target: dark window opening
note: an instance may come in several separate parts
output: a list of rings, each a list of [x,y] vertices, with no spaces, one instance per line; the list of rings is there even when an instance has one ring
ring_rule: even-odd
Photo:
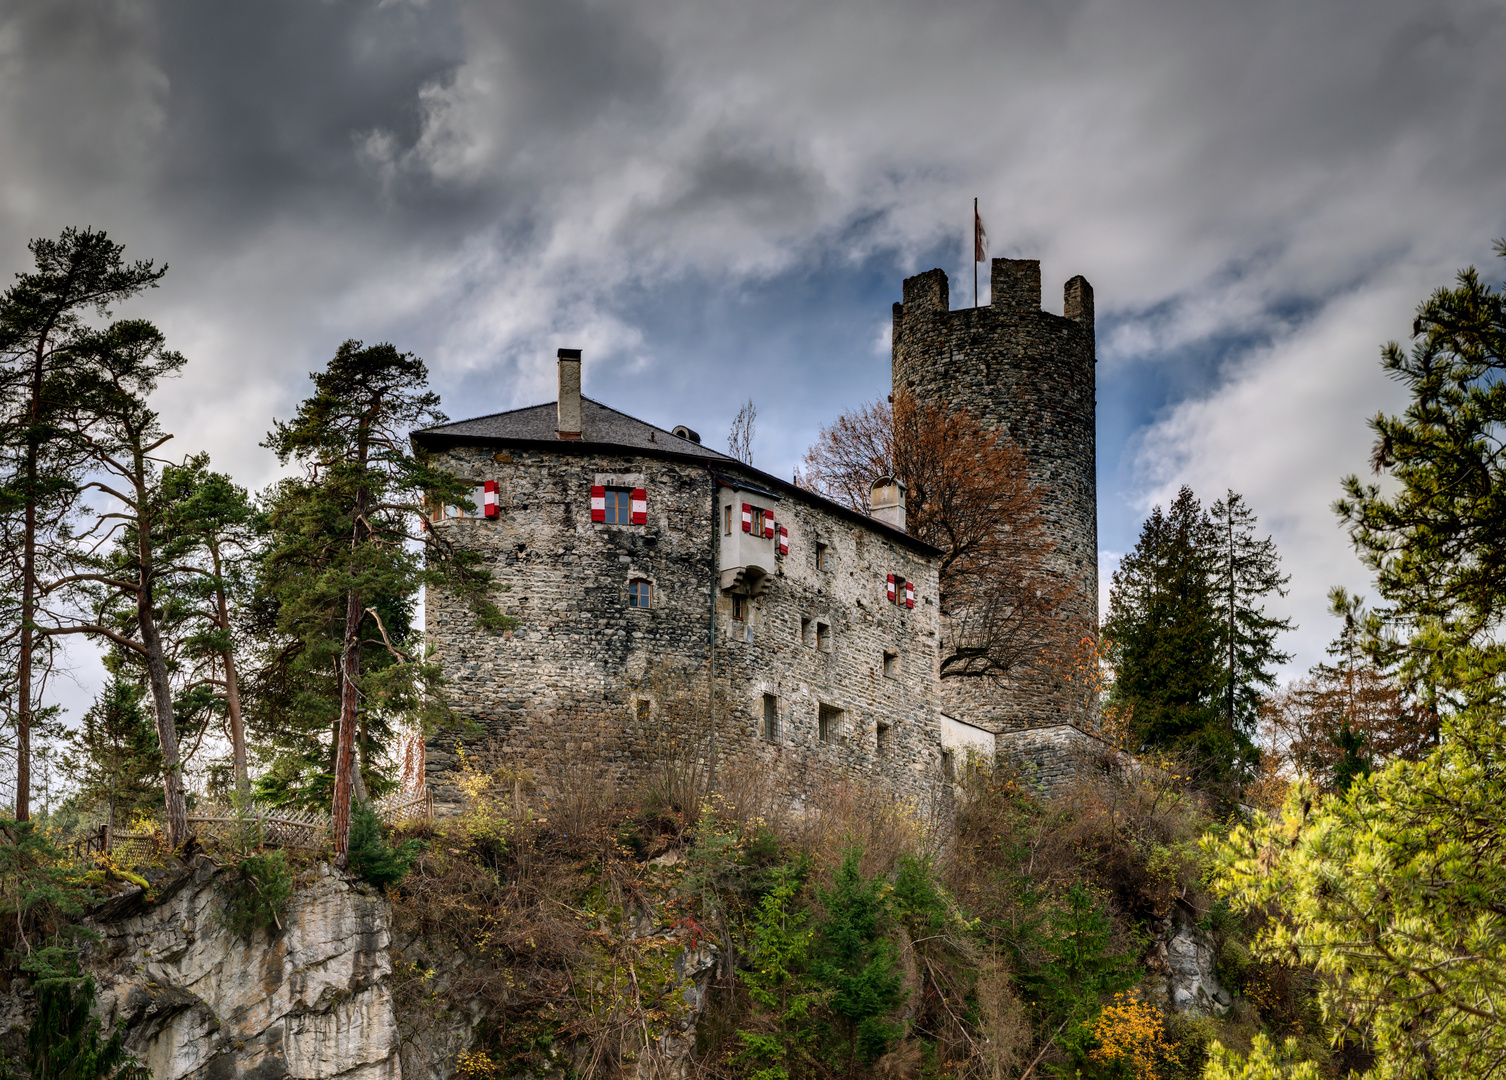
[[[802,617],[800,621],[800,640],[803,645],[809,646],[811,643],[811,633],[810,628],[813,621],[807,617]]]
[[[631,489],[621,488],[606,488],[605,493],[605,522],[615,524],[631,524]]]
[[[886,677],[893,678],[897,677],[899,673],[899,657],[897,652],[885,651],[883,655],[883,673]]]
[[[729,505],[724,508],[724,515],[725,519],[724,528],[724,535],[731,536],[732,532],[732,519],[733,507]]]
[[[818,542],[815,546],[816,570],[821,571],[828,569],[829,559],[829,554],[828,545]]]
[[[818,738],[821,743],[834,743],[842,737],[843,729],[843,710],[821,702],[818,709]]]
[[[646,722],[650,716],[650,702],[646,699],[639,699],[635,701],[635,717],[640,722]]]
[[[951,749],[943,750],[941,761],[943,778],[949,782],[955,780],[955,769],[954,754]]]
[[[745,598],[739,595],[732,596],[732,619],[735,621],[744,621],[746,617],[746,612],[745,608],[746,602]]]
[[[763,735],[766,740],[772,742],[778,741],[779,736],[778,725],[778,705],[777,698],[770,694],[763,694]]]
[[[629,583],[629,607],[647,609],[651,607],[651,582],[641,579],[636,579]]]
[[[829,651],[831,644],[831,633],[829,624],[822,622],[816,622],[816,646],[818,650]]]
[[[878,724],[876,733],[877,752],[879,756],[887,756],[890,750],[890,725],[884,724]]]

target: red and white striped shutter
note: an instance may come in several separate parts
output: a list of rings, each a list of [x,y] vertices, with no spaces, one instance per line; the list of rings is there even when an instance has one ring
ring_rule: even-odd
[[[631,498],[630,518],[631,524],[637,525],[646,524],[646,517],[647,509],[645,489],[632,489]]]
[[[906,580],[905,589],[905,605],[907,609],[913,609],[915,604],[914,583]]]
[[[484,497],[483,502],[484,516],[488,518],[496,518],[499,513],[497,484],[496,480],[486,480],[484,484]]]
[[[742,503],[742,531],[751,533],[752,529],[752,504]]]
[[[771,510],[766,510],[764,520],[765,538],[773,538],[776,534],[776,527],[774,519],[774,512]]]
[[[605,486],[592,486],[591,491],[591,521],[596,522],[605,522]]]
[[[789,550],[788,529],[783,526],[779,526],[779,540],[778,551],[780,555],[787,555]]]
[[[889,602],[895,602],[896,598],[896,582],[895,575],[891,573],[887,577],[887,584],[886,597]]]

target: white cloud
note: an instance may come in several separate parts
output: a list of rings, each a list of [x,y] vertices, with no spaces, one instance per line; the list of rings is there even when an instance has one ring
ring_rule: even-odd
[[[1366,421],[1376,413],[1405,407],[1399,387],[1385,378],[1377,360],[1380,343],[1409,333],[1412,311],[1436,279],[1409,267],[1396,267],[1365,288],[1337,297],[1309,321],[1284,333],[1273,344],[1244,356],[1209,394],[1179,403],[1143,434],[1137,464],[1147,484],[1140,505],[1168,504],[1182,484],[1190,485],[1208,505],[1230,488],[1242,494],[1277,544],[1292,580],[1288,599],[1273,601],[1272,610],[1295,617],[1300,629],[1284,643],[1297,654],[1292,667],[1298,673],[1319,660],[1334,631],[1324,595],[1333,584],[1364,594],[1373,591],[1332,508],[1343,474],[1366,473],[1371,437]]]

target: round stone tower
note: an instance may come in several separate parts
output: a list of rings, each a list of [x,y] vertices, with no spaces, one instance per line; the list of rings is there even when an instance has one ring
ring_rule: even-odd
[[[1042,311],[1039,261],[993,259],[991,267],[991,303],[985,307],[950,310],[947,276],[938,268],[903,281],[903,302],[893,305],[893,391],[962,411],[1009,437],[1026,455],[1032,482],[1045,489],[1043,509],[1053,547],[1047,567],[1073,585],[1072,598],[1061,613],[1070,643],[1097,634],[1097,580],[1094,303],[1091,285],[1080,275],[1065,283],[1064,317]],[[945,712],[996,731],[1087,720],[1078,656],[1063,654],[1002,684],[974,679],[947,679],[942,686]]]

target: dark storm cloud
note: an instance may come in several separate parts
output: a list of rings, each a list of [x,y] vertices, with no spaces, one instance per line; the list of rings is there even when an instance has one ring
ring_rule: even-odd
[[[1099,298],[1104,547],[1122,552],[1147,504],[1189,481],[1209,499],[1235,486],[1273,526],[1291,567],[1304,662],[1321,653],[1327,585],[1364,583],[1328,511],[1339,474],[1364,465],[1366,415],[1395,400],[1373,363],[1379,341],[1406,333],[1414,303],[1506,230],[1506,145],[1498,119],[1506,25],[1498,3],[1278,0],[1212,5],[1196,0],[953,3],[646,0],[187,3],[144,0],[13,0],[0,10],[0,263],[19,266],[25,239],[88,222],[173,266],[163,288],[135,308],[158,319],[193,362],[162,403],[184,449],[205,447],[252,485],[267,480],[274,464],[255,444],[342,338],[389,339],[426,357],[456,416],[549,399],[553,347],[586,348],[588,389],[657,419],[717,431],[749,393],[759,400],[761,465],[788,473],[823,418],[883,391],[888,310],[902,274],[940,263],[954,276],[954,303],[971,292],[966,240],[973,196],[980,196],[997,253],[1042,258],[1048,308],[1069,276],[1086,273]]]

